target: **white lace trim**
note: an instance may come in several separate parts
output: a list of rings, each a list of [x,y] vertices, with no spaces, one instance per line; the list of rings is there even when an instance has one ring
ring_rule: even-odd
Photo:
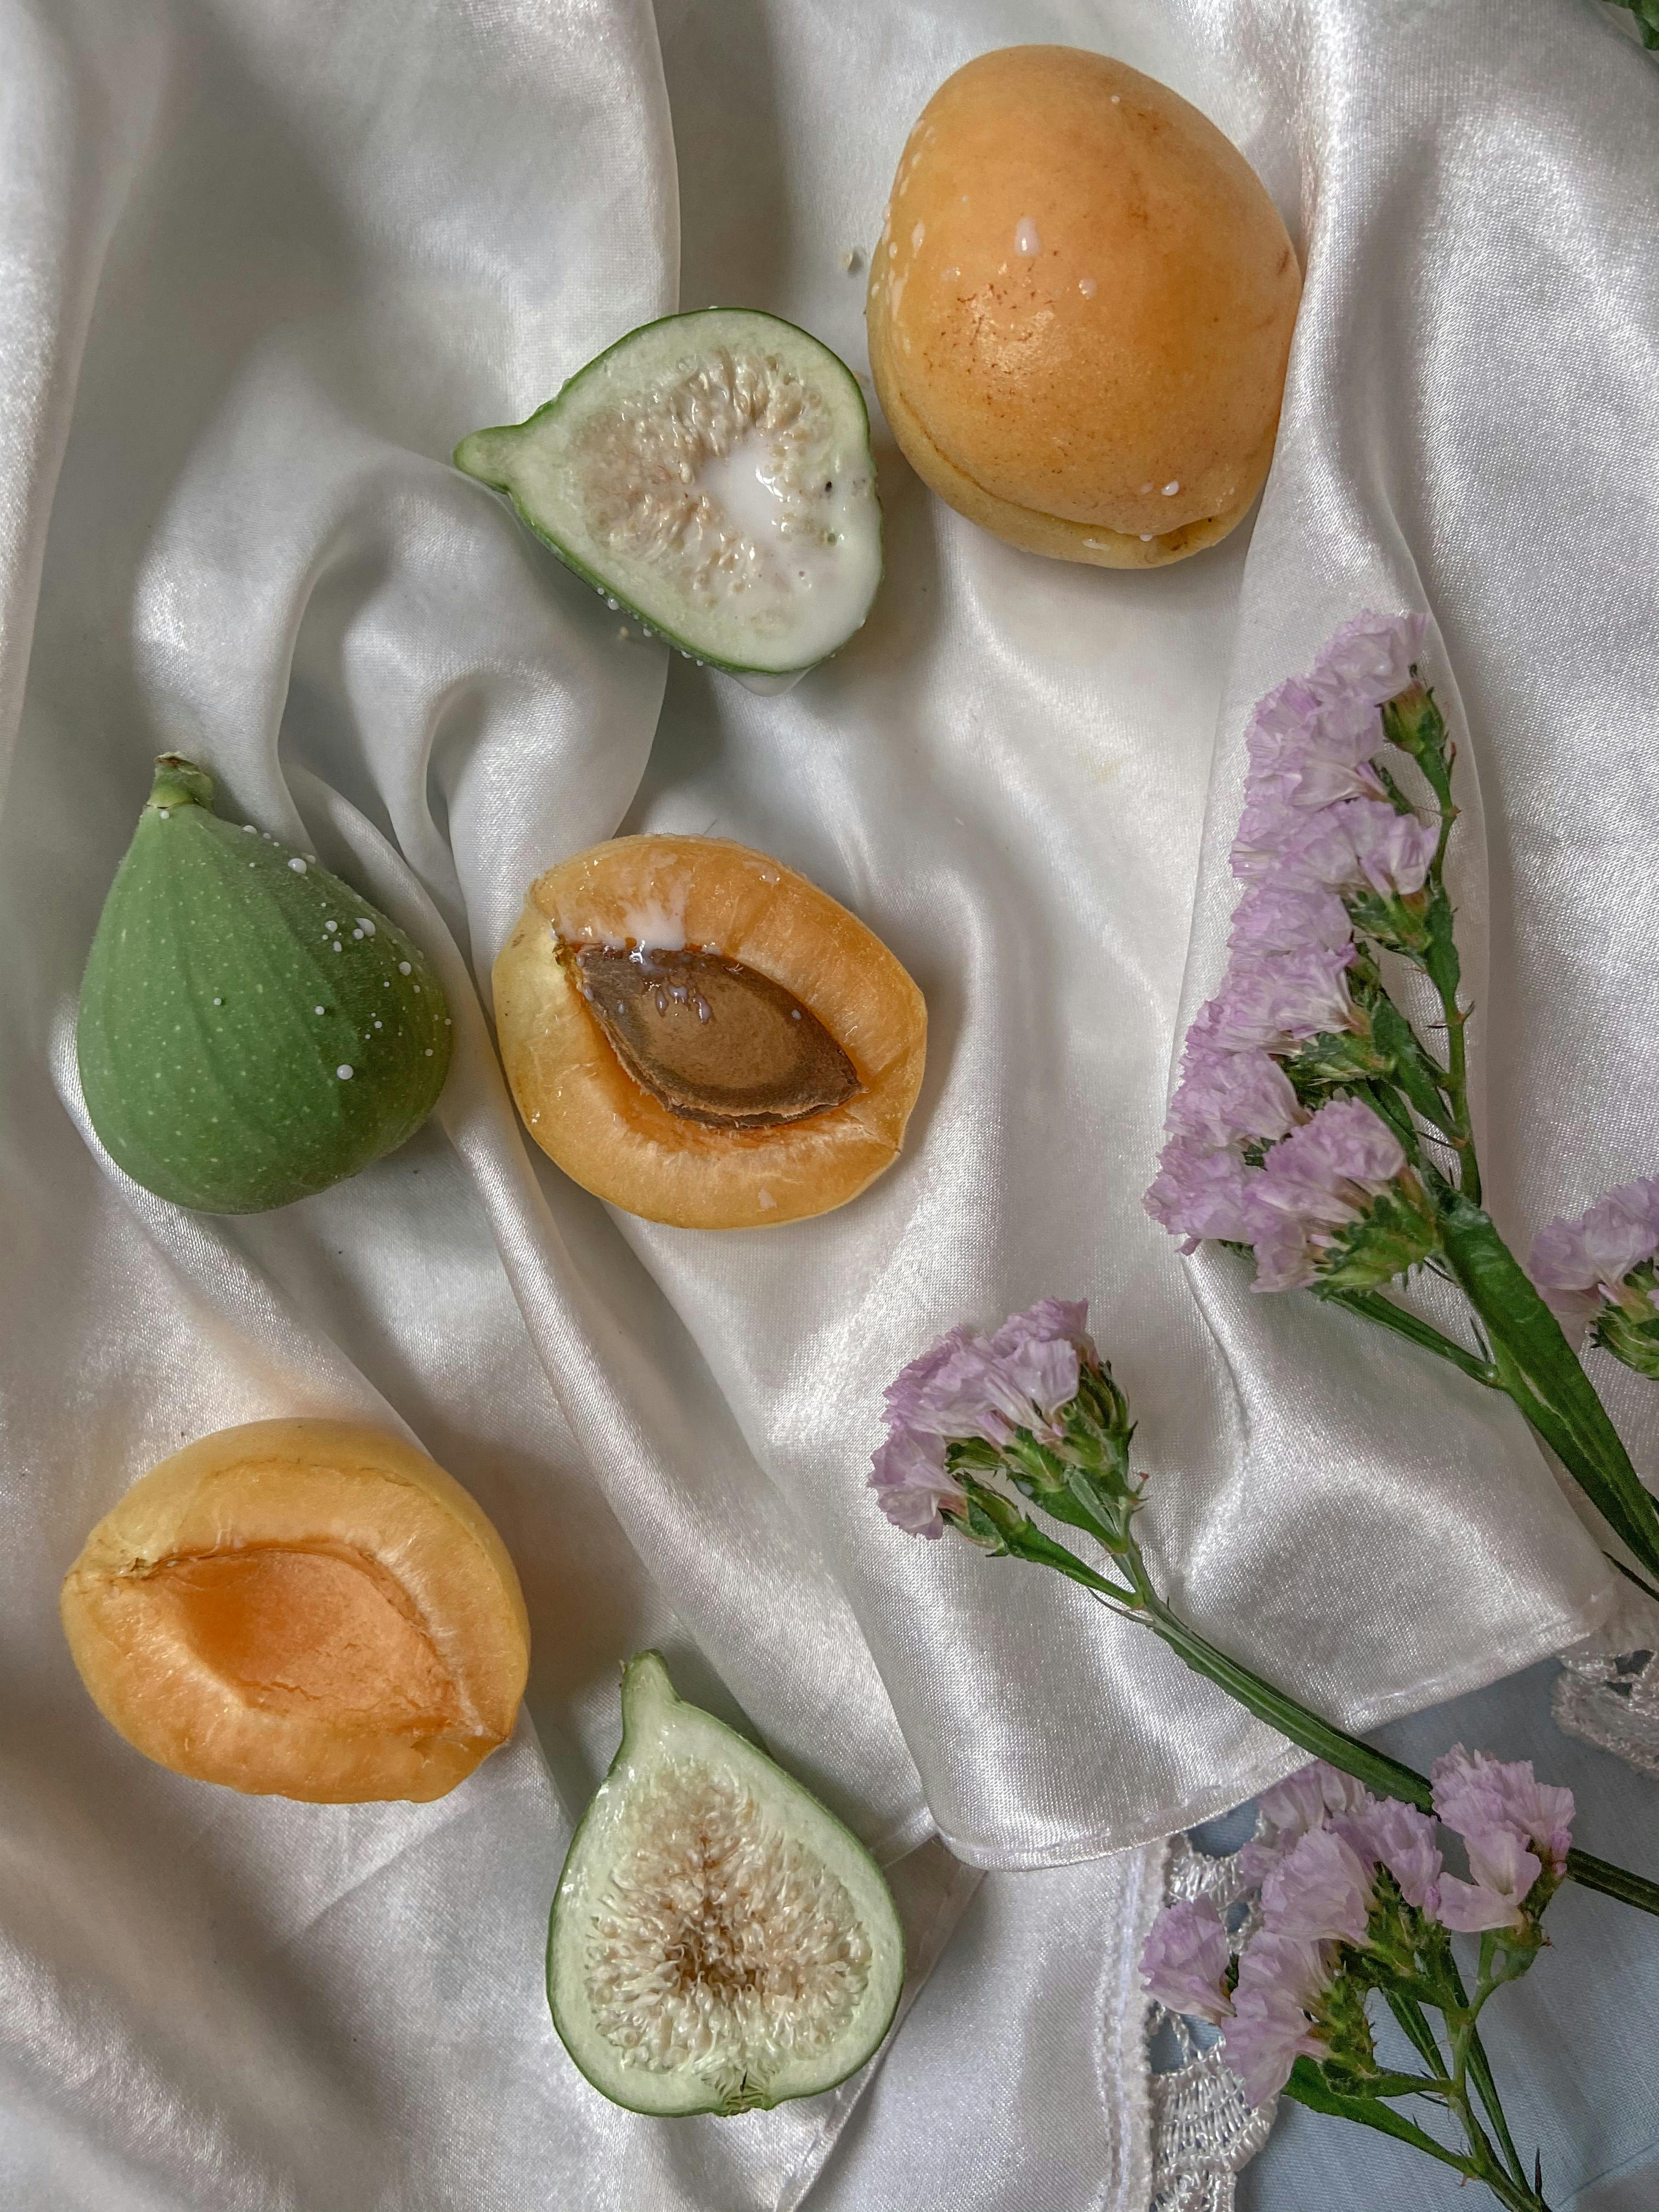
[[[1265,2144],[1273,2124],[1277,2100],[1252,2108],[1217,2043],[1200,2049],[1188,2021],[1153,2002],[1148,2010],[1148,2041],[1166,2029],[1180,2056],[1178,2064],[1150,2076],[1153,2194],[1148,2212],[1233,2212],[1237,2174]],[[1167,1899],[1208,1896],[1224,1915],[1245,1894],[1234,1857],[1206,1855],[1182,1835],[1170,1841],[1164,1890]],[[1235,1946],[1247,1939],[1257,1914],[1254,1906],[1236,1936]]]
[[[1563,1670],[1554,1686],[1551,1707],[1557,1725],[1621,1758],[1641,1771],[1659,1778],[1659,1607],[1629,1584],[1621,1584],[1620,1598],[1593,1637],[1557,1655]]]

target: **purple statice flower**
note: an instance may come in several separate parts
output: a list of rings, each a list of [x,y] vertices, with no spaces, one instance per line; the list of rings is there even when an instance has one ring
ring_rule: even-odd
[[[1531,1761],[1502,1762],[1482,1752],[1468,1753],[1461,1744],[1455,1746],[1431,1769],[1436,1809],[1444,1824],[1468,1840],[1472,1832],[1506,1824],[1547,1866],[1554,1881],[1565,1872],[1576,1807],[1573,1793],[1566,1787],[1538,1783]]]
[[[1143,1200],[1146,1210],[1170,1232],[1183,1240],[1183,1249],[1191,1252],[1205,1239],[1249,1242],[1245,1213],[1248,1184],[1253,1174],[1237,1152],[1212,1149],[1193,1137],[1176,1133],[1168,1139],[1160,1156],[1159,1170]]]
[[[900,1371],[884,1394],[884,1418],[890,1430],[897,1425],[909,1423],[916,1407],[925,1402],[941,1373],[950,1368],[961,1352],[975,1342],[977,1333],[965,1322],[949,1331]]]
[[[1437,848],[1440,829],[1376,798],[1356,798],[1328,806],[1310,817],[1275,857],[1285,881],[1321,886],[1332,890],[1358,892],[1367,888],[1381,896],[1408,896],[1422,889]]]
[[[1303,1114],[1289,1081],[1273,1064],[1321,1034],[1365,1033],[1366,1021],[1351,996],[1346,972],[1357,956],[1354,926],[1342,896],[1410,896],[1423,890],[1440,833],[1390,804],[1373,761],[1386,742],[1380,706],[1407,688],[1423,634],[1423,617],[1364,614],[1342,627],[1326,645],[1310,675],[1284,682],[1258,704],[1247,732],[1249,769],[1243,807],[1231,861],[1246,888],[1231,927],[1229,966],[1221,989],[1193,1022],[1147,1211],[1192,1250],[1206,1237],[1257,1244],[1261,1287],[1287,1287],[1313,1279],[1328,1231],[1360,1218],[1361,1208],[1328,1218],[1256,1202],[1256,1146],[1287,1144],[1300,1132]]]
[[[1079,1343],[1066,1324],[1077,1308],[1066,1308],[1059,1319],[1060,1301],[1046,1300],[1026,1314],[1012,1316],[993,1338],[960,1327],[901,1373],[885,1395],[886,1416],[891,1434],[905,1431],[947,1439],[979,1437],[1000,1447],[1020,1426],[1054,1441],[1059,1435],[1054,1417],[1077,1393],[1079,1372]]]
[[[1641,1178],[1616,1188],[1577,1218],[1560,1217],[1546,1225],[1533,1242],[1528,1273],[1564,1325],[1580,1336],[1603,1303],[1626,1304],[1626,1277],[1659,1252],[1659,1179]],[[1634,1299],[1651,1309],[1652,1296],[1636,1285]]]
[[[1227,1934],[1212,1899],[1180,1899],[1164,1907],[1153,1924],[1142,1951],[1140,1966],[1151,1996],[1171,2011],[1204,2019],[1219,2027],[1233,2009],[1224,1984],[1231,1954]]]
[[[1260,1883],[1279,1858],[1310,1832],[1322,1826],[1330,1816],[1356,1816],[1376,1802],[1367,1790],[1353,1778],[1326,1762],[1315,1759],[1262,1794],[1258,1801],[1256,1835],[1238,1854],[1237,1867],[1241,1877],[1252,1885]]]
[[[1231,961],[1221,993],[1206,1006],[1194,1025],[1194,1038],[1218,1050],[1237,1052],[1261,1048],[1280,1052],[1323,1032],[1339,1033],[1355,1027],[1355,1012],[1344,975],[1354,956],[1352,944],[1334,950],[1311,945],[1286,954],[1236,953]]]
[[[1307,810],[1362,793],[1382,796],[1383,787],[1370,763],[1385,742],[1376,705],[1338,689],[1322,694],[1305,680],[1293,678],[1280,685],[1257,706],[1246,740],[1252,785],[1291,808]]]
[[[1390,1185],[1407,1165],[1403,1150],[1389,1127],[1360,1100],[1338,1099],[1327,1103],[1269,1153],[1261,1171],[1250,1179],[1244,1206],[1246,1225],[1259,1261],[1255,1290],[1275,1291],[1304,1285],[1316,1279],[1324,1254],[1343,1230],[1364,1219],[1370,1202]]]
[[[1284,853],[1308,825],[1310,815],[1294,806],[1285,776],[1247,781],[1238,825],[1230,854],[1231,872],[1240,881],[1252,885],[1285,878]]]
[[[1209,1048],[1200,1039],[1189,1047],[1169,1115],[1169,1128],[1218,1151],[1244,1140],[1272,1141],[1285,1136],[1304,1118],[1290,1081],[1279,1064],[1265,1051],[1251,1050],[1230,1053]]]
[[[1547,1868],[1552,1887],[1565,1871],[1576,1803],[1570,1790],[1537,1783],[1530,1761],[1504,1763],[1457,1745],[1431,1770],[1436,1809],[1441,1820],[1464,1840],[1474,1882],[1467,1883],[1448,1875],[1441,1878],[1441,1917],[1448,1926],[1466,1932],[1525,1925],[1524,1905],[1540,1876]]]
[[[1320,651],[1307,684],[1316,695],[1360,701],[1380,707],[1410,687],[1416,662],[1420,659],[1427,622],[1420,611],[1390,617],[1367,611],[1340,627]]]
[[[1234,912],[1229,944],[1236,952],[1285,953],[1316,948],[1335,952],[1352,943],[1354,926],[1338,895],[1321,886],[1298,888],[1272,882],[1253,885]]]
[[[1334,1827],[1322,1825],[1310,1829],[1274,1863],[1262,1883],[1261,1899],[1268,1930],[1312,1943],[1339,1938],[1357,1945],[1364,1943],[1373,1887],[1370,1870]]]
[[[1086,1332],[1087,1303],[1044,1298],[988,1336],[964,1325],[951,1331],[902,1370],[884,1395],[885,1440],[875,1455],[869,1483],[890,1521],[908,1532],[934,1537],[943,1533],[943,1513],[966,1507],[966,1496],[945,1468],[946,1448],[950,1441],[977,1437],[1000,1447],[1021,1427],[1051,1443],[1064,1437],[1060,1417],[1079,1390],[1082,1361],[1097,1362],[1097,1353]]]
[[[1455,1932],[1474,1934],[1498,1929],[1524,1927],[1527,1917],[1522,1907],[1540,1872],[1540,1863],[1510,1827],[1497,1826],[1465,1839],[1474,1882],[1443,1873],[1439,1885],[1439,1917],[1445,1926]]]
[[[902,1531],[935,1539],[944,1534],[944,1510],[964,1511],[968,1503],[965,1493],[945,1469],[944,1440],[902,1429],[890,1435],[874,1455],[869,1483],[888,1519]]]
[[[1394,1878],[1407,1902],[1437,1918],[1442,1861],[1433,1820],[1414,1806],[1393,1798],[1376,1799],[1351,1816],[1335,1820],[1336,1830],[1366,1866],[1381,1863]]]
[[[1316,2026],[1316,2008],[1334,1978],[1335,1960],[1333,1946],[1310,1942],[1268,1929],[1254,1936],[1241,1954],[1231,2019],[1224,2025],[1225,2058],[1253,2105],[1261,2105],[1284,2087],[1297,2055],[1320,2057],[1327,2048]]]

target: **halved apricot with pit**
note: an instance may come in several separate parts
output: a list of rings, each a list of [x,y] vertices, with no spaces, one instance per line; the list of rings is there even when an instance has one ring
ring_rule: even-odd
[[[509,1084],[531,1135],[570,1176],[605,1200],[641,1217],[689,1228],[767,1226],[822,1213],[854,1197],[896,1158],[922,1078],[927,1016],[921,993],[891,951],[833,898],[775,860],[726,840],[648,835],[619,838],[578,854],[538,878],[494,970],[496,1026]]]
[[[180,1773],[252,1793],[323,1802],[434,1799],[450,1790],[510,1735],[528,1670],[528,1622],[516,1574],[497,1533],[468,1492],[425,1455],[392,1435],[325,1419],[289,1419],[248,1424],[202,1438],[143,1477],[93,1530],[63,1586],[59,1607],[75,1662],[100,1711],[137,1750]]]

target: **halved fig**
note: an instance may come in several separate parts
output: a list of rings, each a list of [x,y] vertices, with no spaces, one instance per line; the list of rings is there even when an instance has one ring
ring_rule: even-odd
[[[875,1863],[851,1832],[799,1784],[728,1726],[677,1697],[660,1656],[647,1650],[630,1662],[623,1679],[623,1739],[615,1759],[579,1827],[565,1862],[550,1921],[548,1996],[559,2037],[587,2080],[613,2102],[650,2115],[733,2114],[825,2091],[866,2062],[893,2021],[904,1975],[903,1938],[889,1889]]]
[[[105,1717],[141,1753],[178,1772],[247,1792],[321,1802],[434,1799],[452,1790],[510,1735],[528,1672],[529,1625],[516,1573],[497,1533],[470,1494],[426,1455],[397,1437],[357,1425],[300,1418],[256,1422],[209,1435],[174,1455],[135,1484],[94,1528],[61,1588],[60,1614],[78,1672]]]
[[[531,1135],[568,1175],[603,1199],[643,1218],[693,1228],[763,1227],[821,1213],[854,1197],[897,1158],[926,1059],[926,1010],[919,990],[889,950],[834,899],[774,860],[728,841],[635,835],[595,847],[550,870],[532,886],[521,918],[495,966],[496,1026],[509,1084]]]
[[[866,410],[855,379],[837,356],[807,332],[758,310],[710,308],[664,319],[627,334],[574,376],[525,422],[473,432],[455,449],[455,465],[508,496],[520,518],[571,568],[682,650],[764,690],[778,690],[843,645],[865,620],[881,576],[881,533]]]

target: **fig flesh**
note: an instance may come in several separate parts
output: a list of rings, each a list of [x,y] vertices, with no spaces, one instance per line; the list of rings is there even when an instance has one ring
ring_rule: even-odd
[[[777,690],[844,644],[865,620],[881,576],[881,535],[867,414],[856,380],[836,356],[805,331],[757,310],[708,309],[665,319],[630,332],[587,365],[525,422],[475,432],[455,449],[456,466],[507,495],[522,520],[571,568],[680,650],[764,690]]]
[[[550,1916],[547,1988],[556,2029],[580,2071],[611,2101],[653,2116],[730,2115],[825,2091],[865,2063],[887,2036],[905,1973],[902,1935],[890,1893],[877,1865],[851,1832],[798,1783],[731,1728],[677,1697],[660,1656],[645,1651],[623,1673],[622,1744],[570,1846]]]

